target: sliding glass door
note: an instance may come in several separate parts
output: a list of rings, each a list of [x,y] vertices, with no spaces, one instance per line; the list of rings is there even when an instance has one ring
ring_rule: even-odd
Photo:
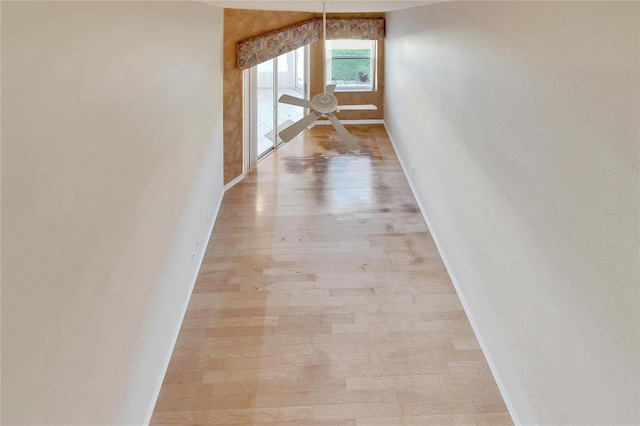
[[[308,77],[308,48],[301,48],[260,64],[246,71],[244,76],[245,90],[245,146],[247,155],[245,156],[246,170],[252,168],[259,160],[279,146],[282,142],[277,133],[304,116],[305,112],[302,107],[280,104],[277,100],[281,95],[286,94],[301,98],[309,98],[306,92]]]

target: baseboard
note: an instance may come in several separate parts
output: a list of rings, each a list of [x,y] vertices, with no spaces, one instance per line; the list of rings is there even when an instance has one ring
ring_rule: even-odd
[[[244,174],[242,174],[234,179],[230,182],[224,186],[223,192],[225,192],[231,188],[244,179],[246,175]]]
[[[153,396],[151,407],[150,407],[145,419],[145,425],[149,425],[165,377],[178,337],[195,285],[212,233],[216,219],[222,203],[224,192],[222,192],[212,213],[211,222],[209,225],[207,236],[198,257],[195,269],[189,286],[188,295],[183,305],[180,319],[174,331],[172,340],[171,349],[168,354]]]
[[[408,182],[432,237],[435,243],[436,247],[459,298],[483,353],[506,405],[510,415],[517,426],[522,424],[510,398],[496,366],[474,318],[469,308],[469,305],[453,272],[448,261],[445,253],[425,209],[417,192],[410,173],[408,171],[403,160],[398,154],[397,146],[385,121],[384,126],[393,148],[400,163],[404,174]]]
[[[343,124],[355,124],[353,125],[360,124],[384,124],[384,120],[380,119],[364,119],[362,120],[341,120],[339,121]],[[309,127],[312,127],[316,125],[331,125],[331,122],[328,120],[319,120],[315,122]]]

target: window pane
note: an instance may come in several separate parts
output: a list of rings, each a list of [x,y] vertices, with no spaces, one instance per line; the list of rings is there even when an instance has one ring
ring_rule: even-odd
[[[332,79],[360,83],[369,83],[370,67],[370,60],[366,59],[365,60],[361,59],[356,60],[348,59],[334,59],[332,62]]]

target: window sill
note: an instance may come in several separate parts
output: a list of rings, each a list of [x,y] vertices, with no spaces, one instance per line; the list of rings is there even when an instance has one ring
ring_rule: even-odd
[[[376,92],[377,90],[367,86],[363,87],[362,86],[354,85],[353,86],[349,85],[350,86],[342,85],[344,86],[340,86],[336,87],[335,92]]]

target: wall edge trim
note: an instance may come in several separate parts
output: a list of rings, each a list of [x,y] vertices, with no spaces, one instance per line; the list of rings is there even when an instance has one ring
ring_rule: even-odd
[[[382,120],[386,131],[409,185],[418,205],[447,272],[452,282],[475,335],[487,362],[512,419],[517,426],[523,424],[518,415],[506,387],[499,374],[498,369],[484,340],[480,332],[479,327],[470,311],[468,302],[465,297],[448,261],[439,239],[434,231],[433,226],[419,197],[411,177],[406,168],[402,158],[398,154],[397,146],[387,125],[386,121]]]

